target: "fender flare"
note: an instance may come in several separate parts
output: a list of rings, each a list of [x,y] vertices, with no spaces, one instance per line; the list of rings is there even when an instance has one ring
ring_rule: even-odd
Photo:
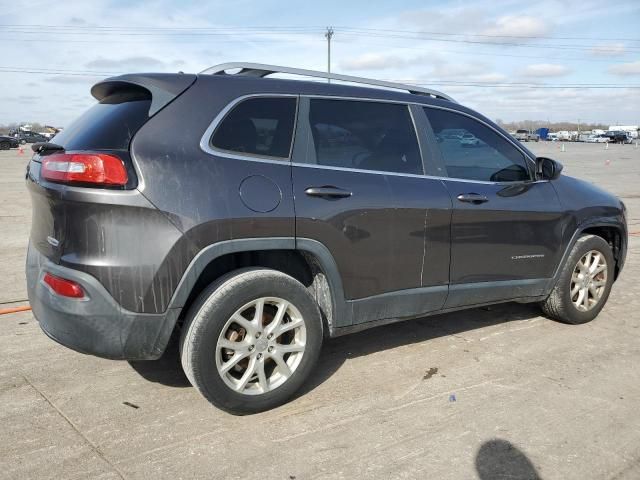
[[[271,237],[267,238],[251,238],[228,240],[215,243],[203,248],[191,261],[184,273],[169,303],[168,311],[182,311],[199,277],[204,270],[213,260],[227,254],[263,250],[289,250],[309,253],[315,257],[324,273],[331,293],[333,321],[329,326],[330,335],[336,327],[336,319],[341,319],[340,327],[350,323],[342,282],[335,260],[326,246],[320,242],[312,239],[288,237]],[[165,328],[169,336],[175,325],[177,317],[175,314],[173,323]]]
[[[605,227],[614,228],[618,230],[621,236],[621,260],[623,265],[625,255],[626,257],[627,239],[627,230],[625,225],[617,219],[611,218],[596,218],[587,220],[576,227],[574,232],[566,246],[563,254],[555,270],[553,275],[549,280],[546,290],[547,295],[553,289],[562,270],[565,265],[568,258],[580,235],[587,229],[597,227]]]

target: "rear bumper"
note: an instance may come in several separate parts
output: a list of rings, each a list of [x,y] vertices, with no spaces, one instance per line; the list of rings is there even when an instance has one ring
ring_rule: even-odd
[[[181,309],[168,309],[164,314],[140,314],[123,309],[94,277],[82,272],[58,265],[50,261],[30,244],[28,249],[26,270],[27,278],[28,296],[34,315],[45,333],[60,344],[80,352],[110,359],[151,360],[159,358],[165,349]],[[86,293],[86,298],[82,299],[66,298],[54,293],[42,280],[46,272],[74,281],[82,285]]]

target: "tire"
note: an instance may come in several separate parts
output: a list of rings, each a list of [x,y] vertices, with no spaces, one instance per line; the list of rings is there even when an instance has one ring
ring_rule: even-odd
[[[593,320],[600,312],[606,303],[614,280],[614,270],[615,260],[610,246],[603,238],[593,235],[584,235],[579,237],[561,271],[556,284],[550,295],[541,305],[544,313],[551,318],[568,324],[582,324]],[[573,275],[583,258],[592,251],[599,252],[606,263],[604,270],[593,279],[594,285],[601,283],[603,288],[595,287],[599,295],[598,299],[591,305],[591,290],[587,288],[587,297],[586,302],[589,306],[586,311],[584,305],[578,307],[574,301],[579,302],[580,293],[572,295],[572,286],[580,291],[580,284],[573,284]],[[595,254],[591,257],[595,262]],[[577,277],[585,275],[581,272]]]
[[[189,310],[182,328],[180,343],[180,355],[183,368],[192,385],[213,405],[235,415],[251,414],[274,408],[288,401],[302,385],[313,369],[320,354],[323,335],[322,319],[317,303],[304,286],[295,279],[281,272],[265,268],[249,268],[232,272],[222,277],[203,291]],[[276,321],[281,307],[285,313],[279,325],[282,329],[291,328],[288,333],[273,336],[269,333],[272,323]],[[266,299],[264,304],[261,325],[256,321],[256,299]],[[286,348],[300,349],[303,344],[302,352],[277,354]],[[236,355],[243,358],[225,372],[220,371],[231,365]],[[223,343],[234,347],[230,349],[219,346]],[[242,385],[246,375],[249,381]],[[287,364],[283,367],[276,359]],[[252,365],[259,368],[254,372]]]
[[[0,150],[9,150],[10,148],[10,143],[8,142],[0,142]]]
[[[20,144],[25,145],[27,143],[25,139],[21,139],[23,140],[20,140]]]

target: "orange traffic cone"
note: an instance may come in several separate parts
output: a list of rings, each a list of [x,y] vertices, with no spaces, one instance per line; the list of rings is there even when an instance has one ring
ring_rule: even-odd
[[[18,155],[24,155],[24,149],[22,145],[20,145],[18,149]]]

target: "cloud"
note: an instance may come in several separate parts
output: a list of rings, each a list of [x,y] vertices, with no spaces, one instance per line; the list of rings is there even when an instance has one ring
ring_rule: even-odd
[[[539,78],[548,77],[556,77],[566,75],[571,71],[568,67],[564,65],[554,64],[534,64],[526,66],[520,73],[522,76]]]
[[[614,56],[623,55],[627,52],[625,46],[623,43],[609,43],[597,45],[591,48],[590,53],[596,56]]]
[[[339,65],[341,69],[348,70],[381,70],[402,67],[411,63],[411,61],[398,55],[389,55],[373,53],[369,53],[341,61]]]
[[[111,70],[128,71],[149,68],[161,68],[165,66],[165,63],[158,59],[148,56],[135,56],[118,59],[109,59],[100,57],[85,64],[86,68],[93,69],[100,69]]]
[[[478,29],[481,25],[487,25],[487,12],[476,7],[446,8],[431,9],[421,9],[405,11],[399,15],[397,25],[405,29],[407,25],[412,25],[426,31],[447,32],[471,32]]]
[[[640,75],[640,60],[635,62],[626,63],[610,66],[607,71],[611,74],[621,76],[629,76]]]
[[[493,83],[497,83],[505,81],[508,77],[506,75],[499,73],[495,72],[493,73],[489,73],[478,75],[472,76],[469,80],[477,82]]]
[[[481,31],[481,35],[486,35],[512,37],[537,37],[547,35],[551,29],[551,25],[548,21],[544,21],[538,17],[522,15],[508,15],[497,18],[492,25]],[[508,41],[508,39],[500,38],[495,41]]]
[[[485,63],[477,62],[471,62],[449,63],[440,61],[435,64],[431,70],[431,75],[435,78],[451,78],[468,80],[470,76],[478,76],[486,74],[489,67]]]

